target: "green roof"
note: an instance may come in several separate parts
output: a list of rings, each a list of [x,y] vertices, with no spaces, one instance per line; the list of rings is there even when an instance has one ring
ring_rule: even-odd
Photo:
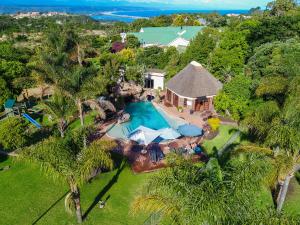
[[[4,104],[4,108],[10,109],[13,108],[14,104],[15,104],[15,100],[13,99],[8,99]]]
[[[144,32],[138,32],[128,33],[128,35],[133,35],[137,37],[142,44],[154,44],[166,46],[176,39],[180,37],[188,41],[192,40],[204,27],[205,26],[193,26],[173,27],[169,26],[171,27],[149,27],[141,28],[142,29],[140,30]]]

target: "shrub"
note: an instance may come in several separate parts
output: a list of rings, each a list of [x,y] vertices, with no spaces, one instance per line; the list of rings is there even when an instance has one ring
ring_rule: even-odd
[[[217,131],[219,129],[220,123],[220,119],[218,118],[210,118],[209,120],[208,118],[208,123],[212,130],[213,131]]]
[[[20,118],[14,117],[10,117],[0,122],[0,143],[6,151],[10,151],[20,147],[23,147],[26,143],[28,139],[27,140],[28,137],[26,133],[26,123]]]

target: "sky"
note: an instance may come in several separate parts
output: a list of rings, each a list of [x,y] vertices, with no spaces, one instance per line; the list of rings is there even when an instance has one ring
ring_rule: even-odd
[[[25,5],[61,5],[84,5],[99,6],[103,5],[107,6],[112,5],[117,5],[140,6],[162,6],[168,8],[175,8],[182,9],[180,8],[205,9],[248,9],[259,6],[264,8],[270,0],[46,0],[42,1],[38,0],[0,0],[0,6],[5,4],[14,5],[20,4]]]

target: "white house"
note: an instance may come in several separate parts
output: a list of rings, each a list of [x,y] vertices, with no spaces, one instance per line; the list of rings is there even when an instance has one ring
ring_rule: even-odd
[[[145,73],[145,83],[144,87],[146,88],[155,89],[164,89],[164,81],[166,73],[162,70],[156,69],[148,69]]]

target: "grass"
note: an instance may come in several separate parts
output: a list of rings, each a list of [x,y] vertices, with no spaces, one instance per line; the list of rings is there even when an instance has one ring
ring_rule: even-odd
[[[285,205],[284,206],[284,211],[285,211],[290,214],[296,216],[300,216],[300,186],[297,180],[296,179],[292,179],[290,183],[288,192]]]
[[[13,162],[11,158],[6,158],[0,157],[0,169],[7,165],[11,166],[10,170],[0,171],[0,188],[2,197],[0,203],[0,224],[12,224],[16,225],[37,224],[63,224],[67,225],[76,224],[75,216],[66,213],[64,207],[64,197],[68,190],[67,185],[63,182],[54,182],[51,178],[44,175],[37,165],[29,164],[22,162]],[[111,172],[103,173],[89,184],[84,185],[81,189],[82,203],[83,213],[89,212],[84,223],[89,225],[100,224],[105,225],[142,224],[147,217],[147,215],[140,214],[136,216],[129,215],[130,205],[134,197],[148,176],[148,174],[134,175],[126,163],[124,167],[120,167]],[[108,199],[104,209],[100,209],[97,203],[100,199],[103,200]]]
[[[204,148],[208,155],[214,154],[213,153],[217,150],[218,150],[223,147],[230,138],[237,130],[235,127],[227,125],[221,125],[219,128],[219,134],[213,139],[204,141],[203,145],[201,146]],[[240,141],[239,138],[235,141],[238,142]]]
[[[91,125],[94,123],[95,115],[96,117],[97,113],[98,112],[92,111],[91,112],[85,115],[84,118],[84,123],[86,126]],[[71,130],[79,128],[81,126],[79,117],[78,119],[74,120],[69,126],[69,130],[70,128]]]

